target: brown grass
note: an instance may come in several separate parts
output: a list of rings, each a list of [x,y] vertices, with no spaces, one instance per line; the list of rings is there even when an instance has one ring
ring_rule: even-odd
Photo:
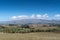
[[[51,33],[48,32],[39,32],[37,33],[22,33],[24,34],[20,33],[0,33],[0,40],[60,40],[60,34],[54,33],[49,32]]]

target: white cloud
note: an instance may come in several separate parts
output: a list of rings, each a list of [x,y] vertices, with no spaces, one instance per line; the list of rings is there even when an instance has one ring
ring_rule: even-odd
[[[42,14],[44,15],[39,14],[35,14],[37,15],[33,14],[31,15],[26,15],[14,16],[11,17],[11,20],[16,20],[27,19],[45,19],[50,20],[55,19],[56,20],[60,20],[60,14],[57,14],[50,16],[47,14]]]
[[[39,14],[35,14],[37,15],[33,14],[29,16],[27,15],[26,15],[14,16],[10,17],[15,20],[26,19],[48,19],[50,17],[46,14],[41,15]]]
[[[59,20],[60,20],[60,14],[56,14],[55,16],[54,14],[54,19]]]
[[[43,17],[48,17],[48,15],[46,14],[44,14]]]
[[[48,14],[46,14],[42,15],[43,20],[44,19],[47,19],[49,17]]]
[[[48,19],[49,16],[46,14],[42,15],[38,14],[35,16],[39,19]]]
[[[15,19],[17,18],[17,16],[13,16],[10,18]]]
[[[16,17],[19,19],[26,19],[30,18],[26,15],[21,15]]]
[[[35,13],[34,15],[33,13],[32,15],[28,17],[31,19],[35,19],[36,17]]]
[[[56,14],[55,17],[60,17],[60,14]]]
[[[37,19],[41,19],[42,17],[42,15],[38,14],[36,15]]]

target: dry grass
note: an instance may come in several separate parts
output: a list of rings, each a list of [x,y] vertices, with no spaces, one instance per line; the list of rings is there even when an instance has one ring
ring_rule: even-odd
[[[40,32],[38,33],[24,33],[26,34],[18,33],[13,33],[15,34],[11,33],[0,33],[0,40],[60,40],[60,34],[54,33],[44,32]]]

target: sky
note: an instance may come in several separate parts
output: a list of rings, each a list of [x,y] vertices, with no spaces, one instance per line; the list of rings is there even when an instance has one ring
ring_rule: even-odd
[[[27,19],[45,19],[52,20],[50,19],[60,20],[60,0],[0,0],[0,21],[3,21],[14,20]]]

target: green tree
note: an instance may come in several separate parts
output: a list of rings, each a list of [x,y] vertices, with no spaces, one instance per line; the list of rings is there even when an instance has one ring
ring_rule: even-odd
[[[29,25],[25,24],[26,25],[21,25],[21,28],[29,28]]]

